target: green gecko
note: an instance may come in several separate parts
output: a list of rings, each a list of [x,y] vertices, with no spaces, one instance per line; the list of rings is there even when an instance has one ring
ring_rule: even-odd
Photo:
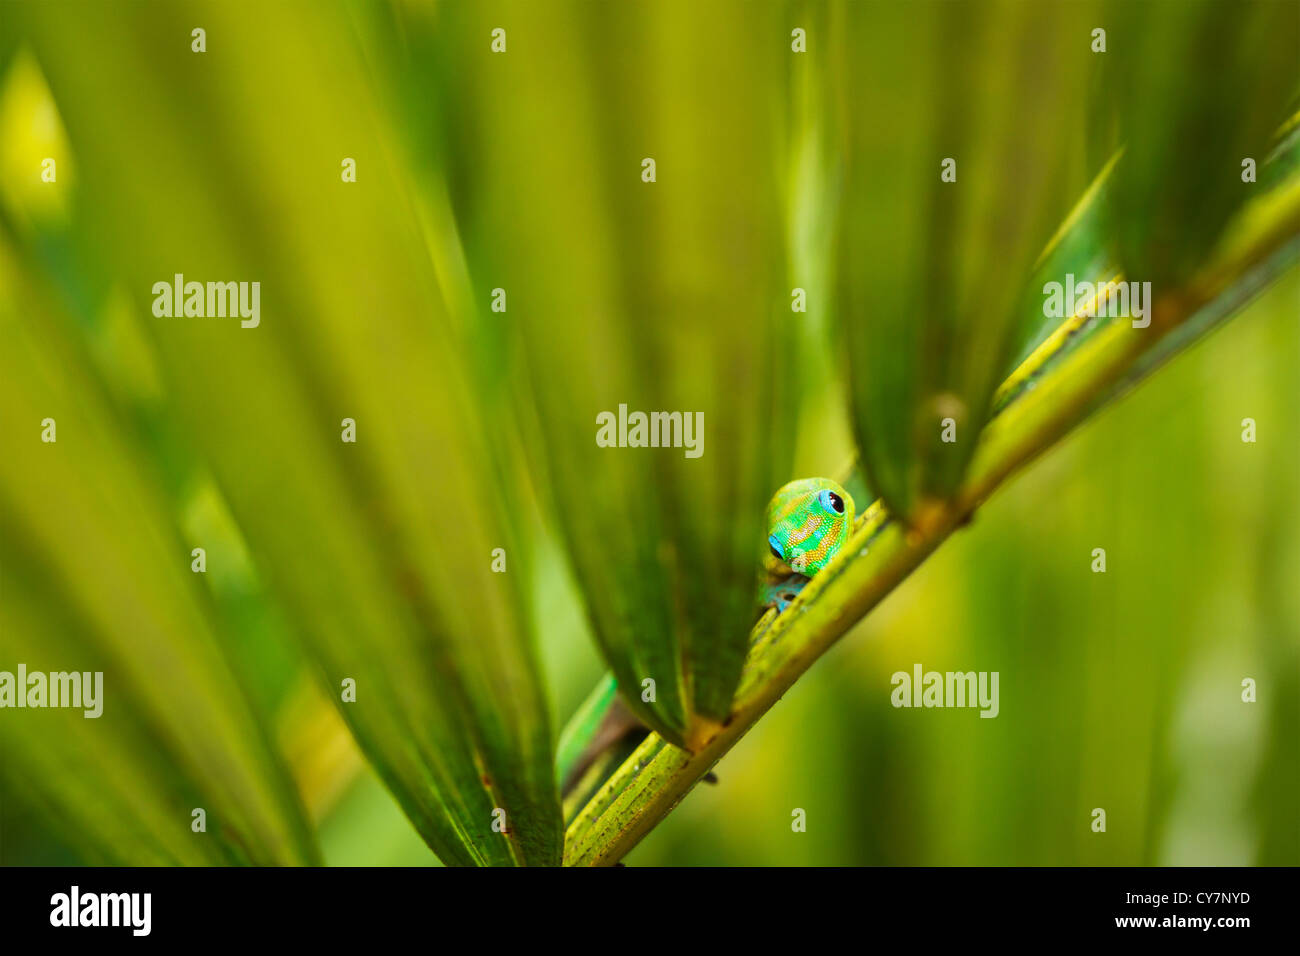
[[[826,567],[848,539],[853,527],[855,512],[853,499],[839,484],[827,478],[808,478],[790,482],[777,491],[768,507],[768,549],[763,558],[764,579],[761,594],[760,611],[774,606],[778,613],[784,610],[811,577]]]
[[[784,611],[813,576],[825,568],[847,541],[853,527],[855,515],[853,498],[837,483],[827,478],[807,478],[790,482],[778,490],[767,507],[768,537],[762,559],[758,614],[759,619],[772,608],[776,615]],[[647,731],[620,699],[613,675],[606,675],[592,696],[582,706],[560,740],[557,757],[557,776],[563,793],[568,793],[597,758],[633,733],[643,737]]]

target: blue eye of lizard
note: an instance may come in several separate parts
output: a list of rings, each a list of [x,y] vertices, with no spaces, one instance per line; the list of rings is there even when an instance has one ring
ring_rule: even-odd
[[[840,496],[829,490],[822,490],[819,495],[819,500],[822,507],[837,514],[844,514],[844,503]]]
[[[769,545],[771,552],[776,559],[783,560],[783,556],[780,549],[780,545],[775,535],[771,535],[769,538]]]

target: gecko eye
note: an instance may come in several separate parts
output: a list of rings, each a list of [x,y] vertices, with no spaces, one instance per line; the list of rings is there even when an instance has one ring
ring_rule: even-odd
[[[823,507],[838,514],[844,514],[844,503],[841,497],[832,491],[824,490],[820,494],[820,500]]]
[[[774,535],[769,537],[769,546],[771,554],[778,560],[784,560],[776,538]]]

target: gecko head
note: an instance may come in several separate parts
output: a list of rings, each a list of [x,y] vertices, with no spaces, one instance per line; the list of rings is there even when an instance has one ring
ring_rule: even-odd
[[[854,504],[850,495],[837,483],[825,478],[808,478],[790,482],[777,491],[768,507],[768,552],[764,559],[765,569],[774,574],[800,573],[810,577],[824,568],[848,539],[854,521]]]

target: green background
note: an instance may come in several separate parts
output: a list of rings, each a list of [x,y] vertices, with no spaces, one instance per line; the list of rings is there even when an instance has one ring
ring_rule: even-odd
[[[741,311],[702,325],[714,263],[636,231],[631,201],[567,207],[563,194],[548,196],[525,155],[475,179],[480,153],[529,108],[504,99],[496,121],[453,97],[487,42],[478,28],[492,12],[453,20],[481,43],[472,56],[439,39],[424,50],[419,5],[392,5],[411,14],[391,37],[377,5],[15,6],[0,9],[0,600],[77,646],[105,636],[131,644],[134,624],[162,606],[196,624],[177,656],[191,663],[220,658],[219,673],[197,664],[231,721],[211,734],[240,755],[240,766],[266,769],[266,819],[291,819],[301,809],[328,865],[436,865],[438,860],[370,765],[322,688],[316,650],[346,658],[353,630],[312,645],[336,610],[340,623],[389,622],[395,586],[366,560],[398,540],[415,567],[451,557],[423,580],[461,655],[518,664],[536,652],[547,719],[511,713],[535,744],[554,734],[606,670],[542,480],[505,425],[519,400],[520,355],[547,327],[518,337],[511,322],[464,303],[493,286],[491,267],[538,269],[537,284],[563,298],[606,285],[636,299],[639,288],[616,265],[663,297],[664,285],[700,293],[676,313],[686,401],[711,404],[709,427],[732,429],[750,453],[792,444],[774,482],[805,475],[840,475],[855,444],[844,398],[842,345],[819,309],[788,355],[775,412],[691,389],[708,384],[710,349],[759,322]],[[627,860],[629,864],[1300,864],[1300,275],[1295,268],[1222,328],[1116,402],[998,491],[972,522],[814,667]],[[67,763],[35,785],[25,762],[0,765],[0,864],[96,863],[138,836],[104,826],[107,846],[87,840],[42,795],[57,792],[92,809],[101,797],[94,780]],[[436,423],[449,470],[483,449],[485,466],[456,473],[488,500],[469,509],[475,546],[503,526],[515,537],[501,601],[456,577],[456,511],[404,463],[401,425]],[[261,279],[263,329],[155,324],[145,290],[183,270],[194,279]],[[299,513],[266,462],[276,455],[299,462],[297,475],[350,476],[333,423],[353,408],[389,482],[359,483],[394,509],[358,532],[349,522],[374,503],[322,482]],[[986,721],[974,711],[890,707],[891,675],[920,663],[926,670],[999,671],[1000,714]],[[819,269],[824,223],[759,215],[742,263],[773,257]],[[59,417],[60,451],[78,448],[78,425],[105,471],[68,466],[65,488],[38,485],[39,401],[72,395]],[[518,213],[535,237],[564,224],[554,247],[588,257],[573,277],[521,262],[515,246],[491,248],[487,226]],[[635,177],[644,148],[562,112],[556,147]],[[60,733],[55,723],[1,712],[0,745],[42,755]],[[696,205],[735,177],[701,165],[660,225],[695,225]],[[709,128],[689,85],[677,74],[657,121],[664,130]],[[642,62],[605,49],[598,66],[621,95],[654,99]],[[141,701],[126,749],[161,780],[177,769],[147,745],[159,701]],[[767,214],[816,194],[826,184],[754,172]],[[417,693],[424,633],[399,620],[377,676],[399,670],[411,653]],[[292,556],[353,555],[319,588],[336,602],[311,619],[310,567]],[[365,725],[358,735],[400,767],[410,741],[382,722]],[[816,139],[784,110],[744,134],[788,136],[781,148]],[[549,26],[588,37],[612,25],[595,3]],[[454,602],[472,592],[483,606],[508,608],[479,645],[472,612]],[[224,764],[196,759],[177,775],[178,806],[196,779],[221,779]],[[60,493],[82,488],[100,523],[71,526]],[[68,569],[105,554],[102,589],[68,584]],[[201,584],[185,566],[193,538],[208,542],[211,569]],[[761,71],[767,61],[727,46],[721,68]],[[192,23],[208,23],[210,51],[197,62],[187,47]],[[636,366],[635,348],[611,335],[610,366]],[[57,192],[38,180],[39,157],[59,158]],[[355,190],[338,182],[338,158],[358,155]],[[364,334],[395,314],[408,338]],[[290,420],[323,422],[328,441],[294,432]],[[483,191],[496,177],[519,177],[519,194]],[[14,661],[14,634],[0,632],[0,670]],[[1071,170],[1072,202],[1097,166]],[[676,22],[665,13],[655,43],[671,46]],[[585,87],[581,76],[556,78],[556,96]],[[632,313],[646,323],[667,308],[659,299]],[[419,757],[439,752],[436,733],[409,749]],[[107,616],[88,623],[68,609],[92,604]],[[122,688],[110,670],[107,705],[116,709]],[[1105,548],[1108,571],[1091,572],[1093,548]],[[1242,418],[1254,418],[1258,441],[1241,441]],[[807,811],[807,832],[791,831],[791,811]],[[1107,832],[1092,832],[1092,809],[1106,810]],[[190,746],[210,730],[196,709]],[[1241,701],[1243,678],[1256,681],[1257,702]],[[585,316],[555,329],[581,339]],[[732,252],[731,236],[692,237]],[[600,565],[601,542],[588,540],[588,564]],[[144,831],[159,807],[137,803]],[[401,70],[402,50],[429,72]],[[171,547],[177,564],[150,562]]]

